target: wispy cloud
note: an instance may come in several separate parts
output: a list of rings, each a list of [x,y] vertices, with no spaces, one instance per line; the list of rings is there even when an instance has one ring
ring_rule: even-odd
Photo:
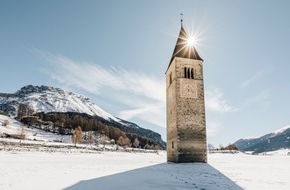
[[[158,77],[141,72],[132,70],[127,70],[123,68],[105,67],[89,62],[84,62],[72,60],[64,56],[42,51],[36,51],[49,63],[44,72],[53,79],[66,86],[72,89],[79,89],[91,93],[108,101],[117,102],[123,106],[116,105],[117,116],[123,119],[129,120],[135,118],[162,127],[166,127],[166,109],[165,107],[166,93],[164,77]],[[217,88],[210,90],[206,90],[205,98],[207,111],[212,112],[223,113],[235,111],[225,98],[222,91]],[[208,135],[214,137],[219,127],[218,124],[207,120]]]
[[[49,52],[37,51],[37,53],[47,60],[50,64],[48,68],[46,68],[45,73],[55,80],[73,89],[76,88],[104,97],[108,101],[113,101],[118,102],[123,105],[126,105],[117,114],[117,116],[123,119],[128,119],[135,118],[154,124],[158,126],[165,127],[165,82],[163,78],[145,74],[146,73],[123,69],[124,68],[103,67],[94,63],[86,62],[78,62],[61,55],[57,55]]]
[[[220,89],[216,88],[212,89],[206,90],[205,95],[205,104],[207,111],[217,112],[219,113],[223,113],[237,111],[237,109],[230,105],[226,99],[224,97],[223,93]]]
[[[242,103],[240,107],[242,108],[240,109],[244,109],[255,106],[255,107],[259,106],[263,108],[267,108],[270,104],[270,100],[271,94],[267,91],[262,91],[260,92],[254,96],[246,100]]]
[[[240,87],[241,89],[245,88],[249,86],[257,80],[263,75],[265,71],[264,70],[260,70],[251,77],[242,83]]]

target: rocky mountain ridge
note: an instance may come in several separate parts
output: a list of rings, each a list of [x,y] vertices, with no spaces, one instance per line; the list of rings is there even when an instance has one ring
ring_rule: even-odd
[[[38,86],[28,85],[23,87],[15,93],[11,94],[7,93],[0,93],[0,110],[3,112],[15,117],[17,114],[19,104],[25,104],[29,106],[37,113],[48,113],[52,112],[69,113],[74,113],[72,112],[83,114],[81,113],[87,114],[93,117],[110,126],[118,128],[127,133],[134,133],[140,136],[140,137],[144,136],[149,138],[153,140],[163,148],[165,148],[165,142],[161,139],[161,135],[151,130],[142,128],[136,124],[121,119],[113,116],[102,109],[94,103],[88,98],[82,95],[67,91],[57,88],[45,86]]]
[[[254,153],[259,153],[264,152],[273,151],[281,149],[285,149],[290,148],[290,126],[286,126],[274,132],[255,138],[246,138],[240,139],[234,143],[239,150],[246,151],[250,151]]]
[[[106,112],[94,103],[88,98],[82,95],[67,91],[57,88],[45,86],[38,86],[28,85],[23,87],[14,94],[0,93],[0,109],[5,112],[13,116],[16,116],[18,107],[18,103],[23,103],[32,107],[35,112],[73,112],[86,113],[90,115],[96,115],[101,117],[105,119],[110,119],[115,121],[119,121],[117,118]]]

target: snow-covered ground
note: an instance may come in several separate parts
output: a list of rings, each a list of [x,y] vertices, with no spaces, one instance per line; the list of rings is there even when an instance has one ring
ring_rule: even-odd
[[[52,153],[35,151],[30,152],[18,151],[0,151],[0,190],[34,189],[51,190],[63,189],[72,190],[110,190],[114,189],[139,190],[147,190],[155,189],[164,190],[203,189],[207,190],[226,189],[290,189],[290,157],[282,154],[277,154],[273,156],[261,156],[247,155],[242,153],[234,154],[209,154],[208,164],[197,163],[187,164],[178,164],[166,163],[166,152],[152,153],[105,152],[91,153],[68,153],[56,152]]]
[[[288,156],[285,150],[283,151],[276,151],[276,154],[271,156],[267,155],[247,155],[242,153],[231,155],[233,154],[213,154],[209,155],[209,164],[231,179],[237,184],[244,189],[251,189],[255,190],[260,189],[266,190],[271,189],[280,189],[278,190],[286,189],[290,190],[290,156]],[[287,152],[290,152],[288,149]]]
[[[23,127],[24,132],[26,136],[26,139],[34,140],[39,141],[45,141],[43,142],[52,141],[58,141],[67,142],[67,143],[71,141],[71,137],[67,135],[64,135],[62,136],[55,133],[46,132],[42,130],[34,128],[28,128],[27,126],[23,125],[18,121],[12,118],[0,114],[0,136],[5,133],[6,134],[11,134],[13,135],[20,134],[22,129],[21,128]],[[2,126],[3,122],[8,122],[7,126]]]
[[[25,128],[27,138],[31,139],[20,142],[15,139],[0,138],[0,190],[39,189],[44,190],[57,190],[61,189],[72,190],[111,190],[115,189],[134,190],[169,190],[183,190],[187,189],[210,190],[239,189],[285,189],[290,190],[290,150],[282,150],[268,153],[264,155],[249,155],[241,153],[236,154],[222,153],[208,154],[208,164],[197,163],[183,164],[178,164],[166,163],[166,152],[161,151],[157,154],[153,152],[145,152],[135,151],[131,152],[119,151],[101,151],[100,147],[84,145],[79,145],[75,148],[73,144],[69,144],[69,137],[64,137],[51,133],[47,133],[41,130],[29,128]],[[4,134],[14,134],[19,132],[20,123],[8,117],[0,115],[0,133]],[[2,126],[3,121],[8,120],[9,126]],[[68,143],[56,143],[55,140],[61,140]]]

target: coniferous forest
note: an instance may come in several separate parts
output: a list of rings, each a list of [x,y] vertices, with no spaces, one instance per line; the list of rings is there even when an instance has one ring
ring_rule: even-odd
[[[97,116],[91,116],[87,114],[83,113],[69,112],[64,113],[62,112],[53,112],[47,113],[42,112],[34,114],[32,117],[25,117],[20,120],[24,123],[32,126],[37,125],[37,121],[48,122],[52,123],[52,129],[46,129],[58,133],[62,135],[72,135],[74,130],[79,127],[80,127],[83,133],[89,132],[93,132],[98,135],[107,137],[109,140],[113,140],[121,146],[141,148],[148,149],[163,149],[165,148],[164,144],[154,140],[154,136],[150,137],[151,134],[149,130],[133,127],[131,128],[114,121],[109,121]],[[34,119],[31,118],[38,118]]]

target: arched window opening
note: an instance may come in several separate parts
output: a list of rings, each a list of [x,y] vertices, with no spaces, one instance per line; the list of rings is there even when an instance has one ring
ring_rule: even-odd
[[[184,67],[184,78],[193,79],[195,78],[195,72],[194,68],[190,68]]]
[[[174,147],[174,141],[172,141],[172,150]]]
[[[191,69],[191,79],[194,79],[194,69]]]
[[[170,73],[169,77],[170,85],[172,82],[172,73]]]

